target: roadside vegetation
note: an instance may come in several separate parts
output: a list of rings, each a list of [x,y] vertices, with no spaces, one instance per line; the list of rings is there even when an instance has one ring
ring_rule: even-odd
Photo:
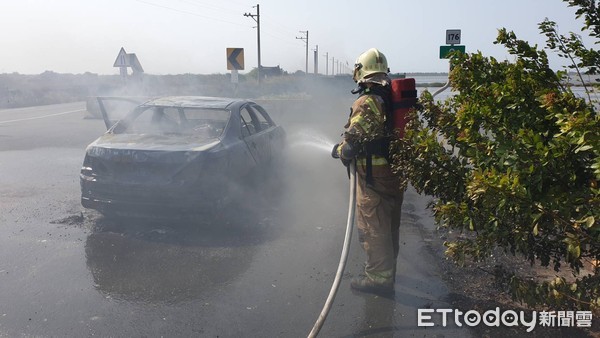
[[[29,74],[9,73],[0,74],[0,109],[83,101],[89,97],[102,96],[137,96],[146,97],[168,95],[188,95],[223,96],[262,99],[303,99],[328,95],[348,96],[354,85],[349,74],[329,76],[299,73],[289,74],[285,72],[279,76],[272,76],[264,79],[259,88],[256,81],[256,69],[244,74],[240,74],[238,85],[232,84],[230,74],[190,74],[158,75],[146,74],[131,76],[125,79],[119,75],[101,75],[87,72],[82,74],[65,74],[48,71],[33,75]],[[446,74],[434,73],[415,73],[407,76],[418,76],[445,77]],[[444,83],[418,83],[426,87],[442,86]],[[391,74],[397,77],[406,74]]]
[[[262,81],[261,86],[257,86],[256,79],[250,74],[239,74],[239,84],[232,84],[230,74],[191,74],[159,75],[145,74],[124,78],[119,75],[100,75],[92,73],[76,74],[64,74],[47,71],[40,74],[33,75],[14,73],[0,74],[0,109],[83,101],[89,97],[102,96],[142,96],[147,97],[169,95],[192,95],[238,97],[247,98],[276,97],[292,98],[319,97],[327,93],[348,95],[354,84],[349,75],[319,76],[300,74],[288,74],[270,77]]]
[[[518,266],[497,266],[493,273],[514,299],[532,306],[540,306],[566,310],[600,310],[600,125],[598,83],[586,85],[584,96],[574,94],[567,78],[568,74],[575,74],[585,84],[584,74],[597,74],[600,70],[600,52],[584,45],[580,36],[574,33],[563,35],[555,22],[547,19],[538,26],[547,39],[545,48],[539,49],[518,38],[514,32],[500,29],[495,43],[503,45],[514,57],[514,61],[502,61],[480,54],[455,54],[451,61],[450,82],[456,94],[444,101],[435,101],[429,92],[422,93],[419,109],[412,112],[405,139],[394,142],[393,153],[396,171],[403,174],[418,191],[436,197],[431,207],[438,225],[459,236],[449,237],[445,244],[448,257],[461,264],[473,261],[483,263],[490,260],[498,250],[525,259],[531,265],[554,269],[554,276],[534,279]],[[577,17],[584,21],[582,32],[587,33],[596,43],[600,43],[600,8],[593,0],[562,0],[575,9]],[[571,62],[567,69],[555,71],[550,68],[547,53],[555,53]]]

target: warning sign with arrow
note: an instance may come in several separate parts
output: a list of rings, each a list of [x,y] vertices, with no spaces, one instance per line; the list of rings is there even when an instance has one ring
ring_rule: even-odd
[[[227,70],[244,70],[244,49],[242,48],[227,48]]]

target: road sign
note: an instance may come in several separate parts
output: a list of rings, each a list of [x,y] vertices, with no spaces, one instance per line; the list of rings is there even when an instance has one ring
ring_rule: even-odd
[[[244,49],[242,48],[227,48],[227,69],[230,70],[244,70]]]
[[[452,30],[446,30],[446,44],[454,45],[455,44],[460,44],[461,42],[461,30],[454,29]]]
[[[449,54],[453,52],[458,51],[462,53],[465,53],[465,46],[463,45],[453,45],[449,46],[440,46],[440,59],[446,59],[450,58]]]
[[[114,63],[113,67],[126,67],[130,66],[128,54],[125,51],[123,47],[122,47]]]
[[[135,53],[126,53],[123,47],[122,47],[113,65],[115,67],[119,67],[121,75],[126,76],[127,74],[127,67],[131,67],[134,73],[143,73],[144,71]]]

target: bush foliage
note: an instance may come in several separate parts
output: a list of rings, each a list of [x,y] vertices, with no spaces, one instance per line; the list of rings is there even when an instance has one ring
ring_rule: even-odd
[[[506,270],[497,275],[509,286],[514,298],[532,305],[543,304],[557,308],[600,309],[600,170],[600,121],[597,96],[593,92],[594,86],[587,85],[585,97],[578,97],[566,83],[567,72],[595,74],[600,70],[600,52],[585,47],[580,36],[573,33],[567,36],[558,34],[556,23],[547,19],[538,25],[548,41],[544,51],[517,38],[515,33],[500,29],[496,42],[503,45],[515,58],[513,62],[497,60],[479,53],[454,55],[451,61],[450,83],[456,94],[443,102],[435,102],[431,94],[425,91],[421,97],[421,107],[411,113],[405,139],[393,143],[394,169],[402,174],[419,192],[434,196],[433,213],[439,225],[462,231],[462,236],[446,243],[448,255],[460,264],[470,257],[476,261],[485,260],[497,249],[526,257],[531,263],[571,272],[573,277],[563,273],[550,280],[531,281]],[[592,0],[571,0],[566,2],[577,9],[577,16],[585,20],[583,30],[600,42],[600,19],[598,6]],[[546,50],[554,52],[571,61],[570,69],[555,71],[550,68]]]

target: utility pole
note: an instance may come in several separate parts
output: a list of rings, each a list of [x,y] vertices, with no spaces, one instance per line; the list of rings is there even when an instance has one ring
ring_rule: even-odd
[[[314,52],[314,73],[315,75],[318,74],[318,45],[316,45]]]
[[[256,14],[247,13],[243,14],[246,17],[251,17],[257,24],[257,32],[258,60],[257,77],[258,83],[260,86],[261,80],[261,54],[260,33],[260,15],[259,4],[255,5],[257,6],[253,6],[253,8],[256,8]]]
[[[332,59],[332,75],[335,75],[335,59],[334,57],[330,58]]]
[[[324,56],[325,56],[326,74],[324,75],[329,75],[328,68],[329,68],[328,65],[329,58],[328,57],[328,52],[326,52]]]
[[[304,41],[306,45],[306,53],[305,64],[306,62],[305,69],[305,73],[308,74],[308,40],[309,34],[308,30],[306,31],[301,31],[299,32],[305,34],[305,36],[303,37],[296,37],[296,39],[304,40]]]

